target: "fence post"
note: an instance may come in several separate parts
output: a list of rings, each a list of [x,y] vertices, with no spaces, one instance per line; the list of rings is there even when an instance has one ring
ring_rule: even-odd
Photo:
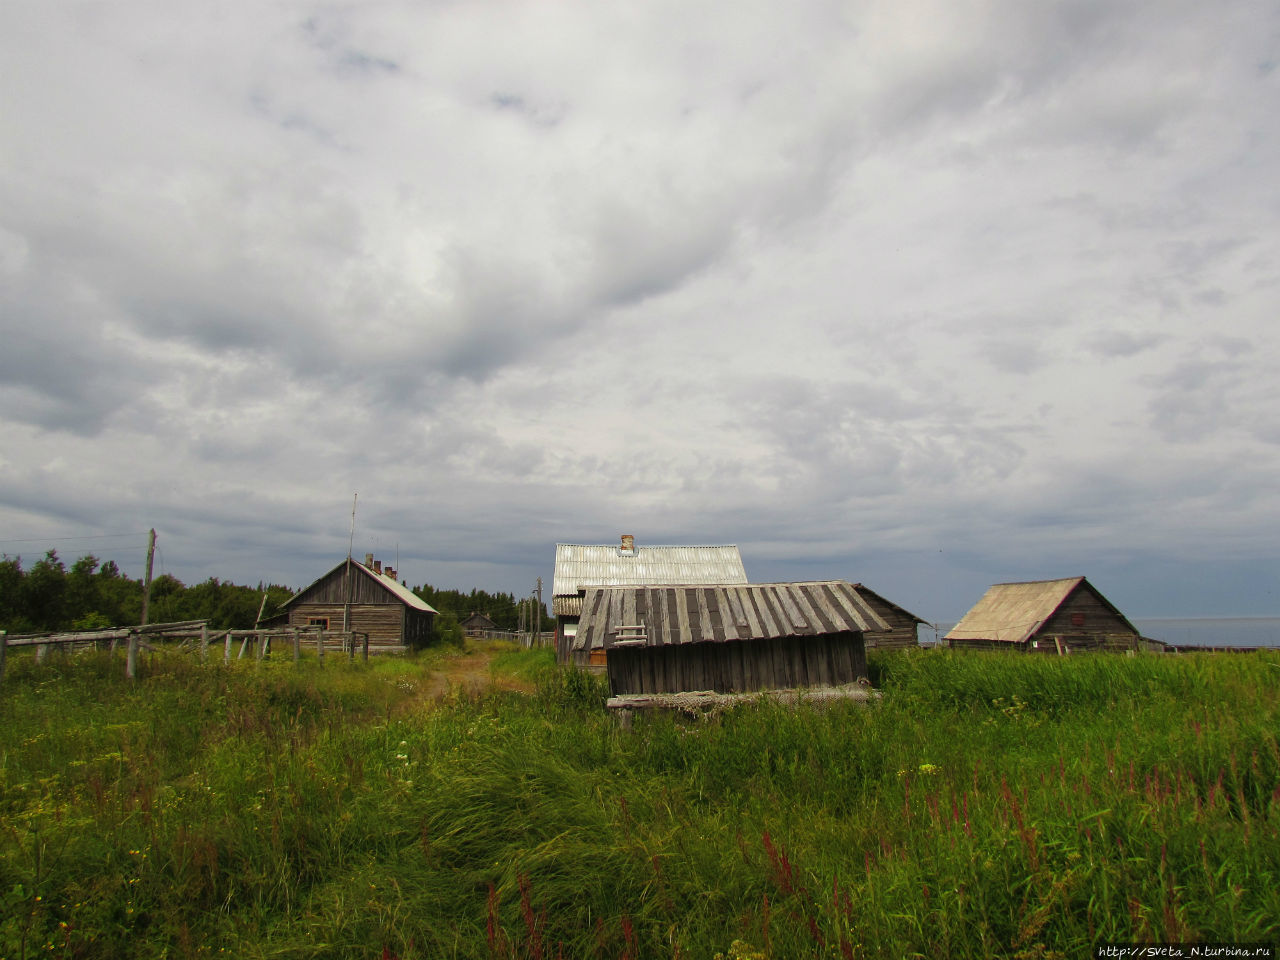
[[[299,628],[295,626],[292,629],[292,633],[294,657],[293,656],[295,662],[299,662],[301,655],[301,644]]]
[[[232,640],[230,627],[225,634],[224,665],[229,665],[231,658]]]
[[[324,661],[324,629],[317,629],[317,653],[320,664],[323,665]]]
[[[47,658],[49,650],[49,644],[38,644],[36,651],[36,663],[43,663]]]
[[[206,662],[208,658],[209,638],[207,623],[201,625],[201,638],[200,653],[202,662]]]
[[[126,677],[131,680],[136,679],[137,659],[140,640],[139,632],[131,630],[128,638],[126,660]]]
[[[7,645],[7,640],[6,631],[0,631],[0,683],[4,682],[3,681]]]
[[[261,633],[255,633],[255,642],[257,646],[256,655],[257,660],[261,661],[265,658],[267,651],[267,647],[269,643],[269,634]]]
[[[367,632],[363,636],[363,661],[367,663],[369,658],[369,636]]]

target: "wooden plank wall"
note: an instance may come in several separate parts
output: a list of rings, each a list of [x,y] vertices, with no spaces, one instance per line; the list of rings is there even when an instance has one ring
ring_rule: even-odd
[[[889,631],[869,631],[864,634],[867,649],[897,649],[914,648],[918,646],[917,624],[914,619],[888,604],[880,603],[873,598],[864,596],[865,601],[891,626]]]
[[[607,662],[612,694],[669,693],[704,690],[728,693],[849,684],[867,676],[863,637],[860,633],[845,632],[814,637],[794,637],[713,643],[690,643],[665,646],[609,649]]]
[[[371,644],[403,644],[409,642],[406,637],[405,622],[406,608],[400,604],[370,604],[362,605],[353,603],[351,607],[351,631],[367,633]],[[338,631],[342,629],[344,605],[340,603],[298,603],[289,608],[289,626],[306,626],[311,618],[329,618],[329,630]]]
[[[366,573],[355,568],[360,565],[353,561],[350,573],[351,604],[404,604],[401,600]],[[347,601],[347,587],[345,565],[338,568],[319,582],[312,585],[296,600],[294,604],[327,603],[342,603]]]
[[[1136,633],[1102,601],[1098,594],[1086,588],[1076,590],[1037,633],[1036,639],[1058,636],[1069,642],[1072,646],[1091,644],[1098,645],[1101,638],[1125,635],[1136,637]],[[1083,624],[1079,626],[1072,625],[1072,617],[1077,614],[1083,616]]]

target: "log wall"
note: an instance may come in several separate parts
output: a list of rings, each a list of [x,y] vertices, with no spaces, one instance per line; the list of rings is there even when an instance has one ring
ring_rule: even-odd
[[[423,630],[416,617],[410,621],[411,631],[406,631],[406,613],[412,611],[400,604],[352,604],[350,610],[350,631],[368,633],[370,644],[397,645],[414,642],[405,633],[416,635]],[[305,627],[314,619],[328,619],[328,630],[339,631],[343,629],[344,604],[340,603],[296,603],[289,608],[289,626]],[[427,625],[426,630],[430,630],[430,618],[426,616]]]

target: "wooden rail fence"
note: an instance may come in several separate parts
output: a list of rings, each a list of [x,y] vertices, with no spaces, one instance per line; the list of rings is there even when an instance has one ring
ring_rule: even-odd
[[[369,638],[367,633],[330,631],[315,627],[293,627],[241,630],[210,630],[206,621],[183,621],[178,622],[74,632],[31,634],[9,636],[0,631],[0,683],[4,678],[6,654],[9,648],[36,647],[36,661],[43,661],[54,646],[93,644],[96,648],[106,642],[113,653],[122,640],[126,643],[125,677],[136,679],[138,654],[141,649],[155,650],[146,640],[179,640],[179,648],[197,649],[202,660],[207,660],[211,646],[223,646],[223,663],[230,663],[236,640],[240,641],[236,660],[244,658],[249,650],[260,661],[270,653],[273,640],[290,644],[294,661],[300,660],[304,646],[314,646],[322,664],[327,650],[341,651],[353,661],[358,649],[366,662],[369,656]]]

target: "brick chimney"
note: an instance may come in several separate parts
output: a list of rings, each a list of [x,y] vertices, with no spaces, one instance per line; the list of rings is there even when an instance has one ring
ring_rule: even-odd
[[[367,553],[365,559],[365,567],[372,569],[373,567],[374,558],[372,553]]]
[[[373,564],[373,568],[375,573],[381,574],[382,570],[382,561],[374,559]]]
[[[629,555],[635,555],[634,535],[623,534],[621,537],[621,543],[620,552]]]

